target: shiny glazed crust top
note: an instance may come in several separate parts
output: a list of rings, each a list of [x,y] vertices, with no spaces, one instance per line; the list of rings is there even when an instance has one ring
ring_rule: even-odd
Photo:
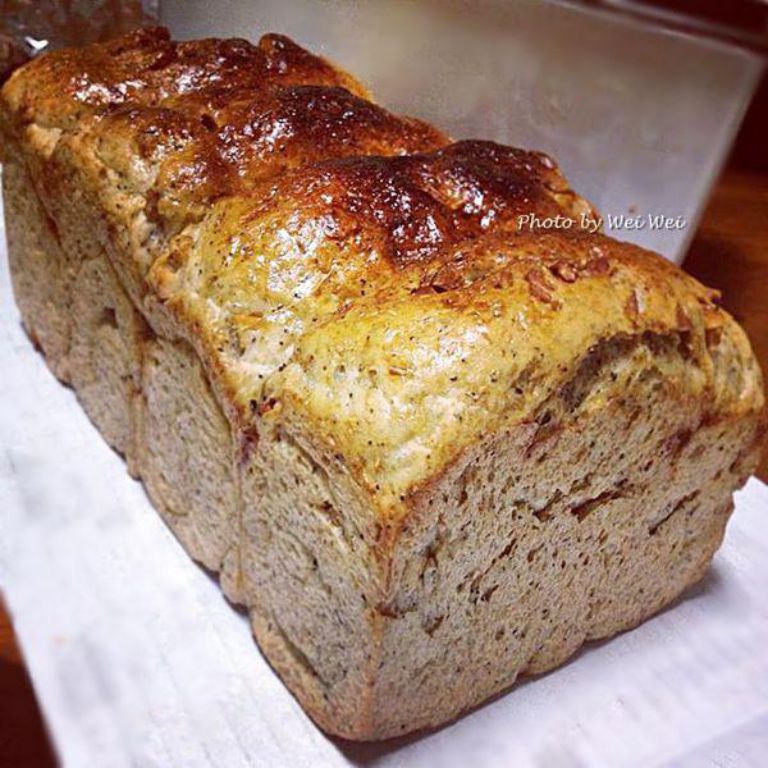
[[[440,473],[465,449],[492,432],[535,419],[543,402],[565,384],[596,345],[610,338],[674,335],[679,342],[680,368],[667,372],[685,398],[707,398],[713,418],[737,416],[763,407],[760,373],[743,332],[714,302],[715,295],[656,254],[572,227],[555,231],[520,232],[520,214],[573,218],[591,211],[547,156],[482,141],[450,142],[441,132],[418,120],[393,115],[371,102],[356,80],[279,35],[267,35],[255,46],[240,40],[170,41],[165,29],[143,30],[108,43],[48,54],[20,69],[3,88],[0,125],[32,162],[74,166],[105,218],[105,246],[139,302],[160,303],[201,353],[233,418],[255,430],[296,425],[317,435],[373,495],[381,515],[397,515],[412,494]]]

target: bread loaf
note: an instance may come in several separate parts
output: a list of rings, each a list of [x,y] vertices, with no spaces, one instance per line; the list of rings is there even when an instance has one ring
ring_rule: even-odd
[[[256,46],[240,40],[170,41],[166,31],[153,28],[100,45],[50,53],[20,68],[2,88],[3,185],[10,264],[23,323],[57,377],[73,386],[92,420],[146,486],[153,503],[192,557],[219,574],[226,596],[247,608],[257,641],[271,664],[321,729],[353,739],[380,739],[443,723],[511,685],[519,675],[540,673],[560,664],[585,642],[630,628],[664,607],[705,572],[732,509],[732,495],[757,465],[763,402],[761,375],[743,330],[716,304],[716,295],[654,253],[577,228],[520,232],[518,215],[577,217],[590,210],[547,156],[482,141],[453,142],[424,122],[396,116],[373,104],[355,79],[280,36],[266,35]]]

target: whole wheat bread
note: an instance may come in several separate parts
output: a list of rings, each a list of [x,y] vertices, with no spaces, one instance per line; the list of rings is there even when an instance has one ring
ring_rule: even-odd
[[[757,464],[763,402],[761,375],[742,329],[716,305],[714,294],[659,257],[628,244],[576,230],[519,232],[518,215],[577,217],[591,211],[546,156],[482,141],[451,142],[428,124],[392,115],[371,102],[355,79],[282,37],[176,43],[156,28],[98,45],[47,54],[19,69],[3,88],[0,107],[6,225],[15,293],[25,326],[57,376],[75,388],[89,416],[146,487],[158,510],[192,556],[217,573],[229,598],[246,606],[261,650],[315,721],[327,731],[355,739],[379,739],[442,723],[511,685],[520,674],[543,672],[563,662],[584,642],[630,628],[665,606],[705,572],[732,509],[732,495]]]

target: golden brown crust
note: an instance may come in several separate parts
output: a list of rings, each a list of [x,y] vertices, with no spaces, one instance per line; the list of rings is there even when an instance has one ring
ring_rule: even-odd
[[[256,46],[242,39],[211,39],[188,42],[171,41],[167,30],[162,27],[137,30],[109,42],[59,50],[38,58],[14,74],[4,89],[4,95],[19,121],[36,123],[47,128],[73,129],[85,117],[105,114],[125,106],[154,106],[170,102],[178,106],[214,97],[234,96],[238,92],[274,85],[295,85],[307,83],[344,87],[357,95],[366,96],[366,90],[352,77],[280,35],[265,35]]]
[[[178,229],[200,214],[214,199],[247,191],[255,182],[284,169],[320,159],[353,154],[403,154],[445,145],[443,134],[419,120],[396,117],[362,97],[366,91],[348,75],[279,35],[266,35],[256,47],[242,40],[207,40],[184,44],[170,41],[165,30],[141,30],[109,43],[55,52],[31,63],[15,76],[2,93],[15,129],[20,134],[29,125],[80,136],[104,166],[116,174],[122,189],[145,195],[148,219]]]
[[[257,182],[287,169],[325,158],[369,153],[402,154],[439,145],[445,141],[439,133],[419,121],[395,116],[339,86],[312,85],[280,86],[229,94],[216,93],[210,100],[185,100],[172,105],[123,108],[104,116],[92,129],[90,140],[98,157],[131,188],[147,196],[147,217],[174,232],[201,215],[212,201],[230,195],[247,193]]]
[[[477,140],[452,143],[426,123],[392,115],[364,98],[364,89],[346,74],[280,36],[265,36],[256,47],[242,40],[170,41],[165,29],[139,31],[110,43],[46,55],[18,71],[2,90],[5,126],[33,155],[76,168],[108,217],[107,240],[131,231],[133,247],[116,248],[119,273],[140,284],[128,292],[161,303],[202,356],[237,419],[273,424],[281,418],[310,424],[345,460],[363,486],[380,495],[383,509],[398,505],[409,489],[428,481],[491,426],[526,420],[599,340],[624,335],[677,332],[700,370],[690,396],[712,397],[723,412],[759,409],[762,403],[760,376],[743,335],[696,282],[659,257],[626,244],[578,231],[573,221],[590,210],[547,156]],[[571,222],[558,232],[521,233],[519,216],[530,213]]]
[[[467,251],[478,253],[486,263],[475,263],[475,282],[436,293],[392,295],[366,300],[314,327],[299,338],[290,363],[269,382],[265,396],[284,401],[319,433],[328,435],[364,481],[392,508],[402,507],[403,495],[439,473],[460,452],[493,431],[534,420],[541,404],[567,382],[600,340],[671,334],[678,339],[680,356],[690,358],[692,375],[679,381],[681,399],[708,400],[712,413],[736,416],[761,406],[760,374],[741,331],[729,318],[719,317],[723,333],[717,344],[707,343],[706,327],[713,311],[705,292],[657,257],[612,241],[547,235],[502,242],[492,237],[478,240]],[[569,283],[551,274],[565,263],[580,275]],[[631,297],[642,296],[643,311],[636,316],[625,308]],[[606,267],[597,269],[594,248],[599,248]],[[690,318],[690,328],[680,330],[679,313]],[[665,292],[657,291],[658,280],[664,280]],[[490,261],[495,268],[482,274]]]

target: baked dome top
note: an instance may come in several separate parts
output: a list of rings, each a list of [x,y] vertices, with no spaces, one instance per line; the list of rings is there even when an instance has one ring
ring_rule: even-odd
[[[609,340],[634,339],[633,353],[685,396],[710,398],[714,414],[761,407],[760,375],[742,331],[714,302],[714,294],[656,254],[578,228],[579,216],[594,213],[546,155],[483,141],[453,141],[424,121],[394,115],[373,103],[356,79],[279,35],[265,35],[256,46],[242,40],[171,41],[165,29],[140,30],[111,42],[46,54],[18,70],[2,88],[2,128],[23,146],[29,163],[46,163],[52,185],[58,174],[78,173],[103,221],[105,247],[137,302],[159,302],[177,321],[176,332],[194,343],[230,405],[230,415],[260,429],[309,425],[386,507],[430,480],[481,436],[524,422],[536,426],[545,404],[572,381],[589,355]],[[519,216],[526,214],[565,221],[557,231],[521,231]]]

